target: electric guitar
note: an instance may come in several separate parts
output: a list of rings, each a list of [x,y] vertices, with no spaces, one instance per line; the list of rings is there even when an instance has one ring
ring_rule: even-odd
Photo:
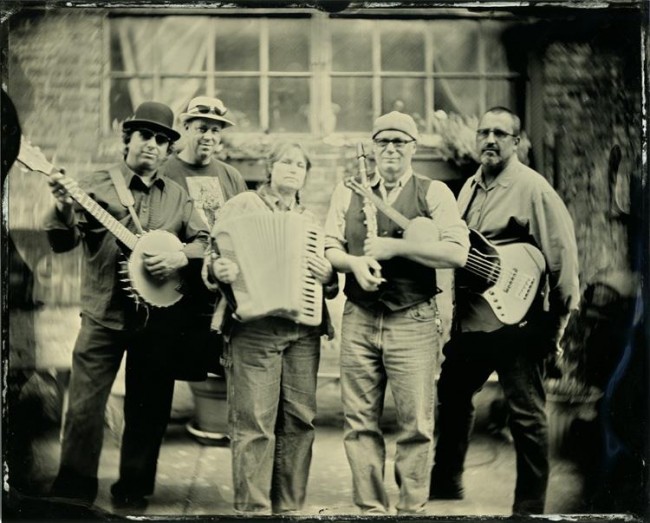
[[[466,264],[458,274],[457,285],[480,295],[488,304],[498,320],[505,325],[517,324],[524,318],[536,296],[545,271],[545,261],[541,251],[528,243],[516,243],[498,246],[494,245],[476,230],[470,229],[470,247]],[[436,241],[439,237],[438,229],[430,218],[418,217],[411,221],[370,191],[351,178],[344,181],[345,185],[361,196],[370,199],[378,210],[405,230],[404,238],[422,241]]]
[[[60,181],[75,201],[109,231],[130,251],[125,260],[120,261],[121,266],[119,272],[122,277],[121,282],[130,297],[139,305],[149,305],[155,307],[168,307],[178,302],[183,296],[179,290],[182,284],[179,272],[174,272],[166,279],[160,280],[152,276],[144,266],[144,252],[154,254],[169,251],[180,251],[184,244],[172,233],[162,230],[153,230],[137,235],[130,231],[75,184],[71,184],[69,179],[64,177]],[[23,136],[17,160],[28,169],[40,172],[48,176],[58,171],[46,158],[39,148],[32,146]]]

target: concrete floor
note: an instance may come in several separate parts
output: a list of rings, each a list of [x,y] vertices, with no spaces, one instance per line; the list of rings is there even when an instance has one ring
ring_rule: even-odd
[[[202,444],[188,432],[185,420],[170,423],[160,455],[156,490],[145,510],[140,512],[113,509],[108,488],[117,478],[119,453],[118,440],[112,430],[106,430],[99,472],[99,493],[95,504],[103,517],[135,515],[171,517],[190,516],[233,516],[232,499],[231,457],[229,447]],[[465,499],[458,501],[431,501],[427,507],[427,516],[510,516],[515,478],[515,456],[513,446],[506,438],[492,435],[485,430],[485,406],[498,390],[495,384],[481,392],[476,430],[468,454],[464,478],[466,493]],[[305,516],[318,516],[326,519],[359,514],[352,502],[351,476],[343,445],[339,394],[337,379],[325,377],[318,391],[319,416],[305,512]],[[553,514],[583,513],[583,495],[584,479],[575,462],[554,456],[553,460],[547,502],[547,512]],[[35,438],[32,445],[34,458],[32,495],[41,496],[45,494],[57,471],[60,448],[58,429],[52,427]],[[395,422],[391,399],[388,395],[383,421],[387,444],[386,483],[392,506],[396,503],[398,491],[394,480]],[[31,500],[22,504],[37,511],[36,506],[30,507]]]

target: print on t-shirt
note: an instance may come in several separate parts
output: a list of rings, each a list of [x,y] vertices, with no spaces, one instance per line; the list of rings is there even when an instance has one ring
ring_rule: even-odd
[[[211,229],[214,224],[216,213],[225,202],[224,195],[218,177],[198,176],[186,178],[189,194],[195,203],[195,207]]]

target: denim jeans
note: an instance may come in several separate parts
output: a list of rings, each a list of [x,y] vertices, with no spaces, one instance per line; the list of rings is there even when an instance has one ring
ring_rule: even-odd
[[[395,470],[400,489],[397,511],[403,513],[421,513],[428,499],[430,474],[433,450],[434,410],[435,391],[434,380],[440,344],[439,319],[434,299],[397,312],[367,310],[348,300],[344,307],[341,346],[341,385],[344,414],[344,443],[353,478],[353,500],[363,513],[388,513],[389,503],[384,484],[385,443],[379,422],[383,409],[386,385],[390,384],[396,408],[398,428]]]
[[[477,332],[455,334],[443,350],[444,356],[438,388],[438,435],[432,479],[434,484],[461,486],[461,480],[474,418],[473,396],[484,384],[492,372],[496,371],[503,389],[508,408],[510,429],[514,440],[517,474],[513,510],[515,514],[543,513],[549,472],[548,455],[547,419],[545,412],[545,393],[543,383],[543,353],[540,347],[542,336],[530,323],[526,327],[508,326],[491,333]]]
[[[124,430],[120,454],[120,491],[131,496],[149,495],[153,492],[159,451],[170,413],[174,382],[166,362],[167,349],[164,345],[164,335],[157,339],[152,332],[143,331],[132,333],[105,328],[89,318],[83,317],[80,331],[74,349],[69,394],[69,403],[65,421],[59,471],[51,491],[52,495],[93,502],[97,494],[98,485],[97,474],[103,439],[105,407],[123,355],[127,349],[124,417]]]
[[[287,319],[269,317],[249,322],[235,324],[225,354],[227,377],[235,511],[251,514],[288,513],[300,510],[304,504],[315,433],[313,423],[316,413],[317,374],[320,357],[320,328],[300,325]]]

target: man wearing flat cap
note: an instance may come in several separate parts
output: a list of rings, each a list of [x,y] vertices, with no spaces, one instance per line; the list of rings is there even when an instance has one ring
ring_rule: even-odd
[[[121,260],[130,254],[129,264],[141,261],[146,282],[161,282],[200,270],[208,239],[207,226],[196,211],[186,190],[174,181],[160,175],[159,168],[180,136],[173,128],[174,115],[170,108],[158,102],[143,102],[136,110],[133,118],[123,122],[124,162],[81,178],[78,183],[61,173],[53,174],[49,182],[56,201],[44,225],[54,252],[64,252],[82,244],[85,265],[81,285],[81,328],[74,348],[69,393],[69,404],[65,421],[59,472],[51,490],[53,496],[73,499],[78,503],[93,504],[98,488],[97,473],[103,439],[104,414],[107,400],[123,356],[126,351],[124,425],[120,453],[119,480],[110,488],[116,507],[144,508],[147,496],[153,493],[158,455],[170,412],[174,385],[173,368],[178,347],[174,343],[176,308],[137,305],[133,295],[125,290]],[[100,207],[132,232],[164,230],[180,239],[178,248],[164,248],[141,252],[136,260],[137,247],[130,253],[125,251],[112,232],[71,200],[80,187]]]
[[[376,170],[367,177],[371,192],[385,205],[397,211],[408,220],[419,219],[404,230],[379,210],[376,215],[377,231],[368,230],[363,195],[342,183],[334,189],[326,225],[326,256],[337,270],[346,274],[344,292],[347,299],[344,307],[341,342],[341,383],[344,414],[344,444],[352,472],[354,502],[365,514],[386,514],[391,508],[384,484],[385,444],[379,424],[387,382],[391,388],[397,411],[398,429],[395,471],[400,490],[396,506],[398,514],[421,514],[428,499],[433,440],[434,377],[441,344],[441,322],[436,303],[436,268],[452,268],[464,265],[469,245],[467,229],[458,212],[453,194],[443,183],[420,176],[413,172],[411,163],[419,135],[412,116],[394,111],[376,118],[372,133]]]
[[[169,158],[161,169],[164,174],[186,188],[194,202],[194,206],[212,230],[217,212],[226,201],[247,189],[246,183],[238,170],[215,157],[224,129],[236,125],[229,117],[228,110],[220,98],[199,96],[190,100],[186,110],[179,118],[184,129],[181,150]],[[184,345],[192,352],[194,363],[186,365],[189,380],[205,379],[206,370],[221,377],[225,373],[219,361],[223,345],[221,334],[209,329],[216,303],[222,297],[218,289],[208,290],[200,278],[189,282],[189,293],[191,297],[184,305],[182,314]]]

